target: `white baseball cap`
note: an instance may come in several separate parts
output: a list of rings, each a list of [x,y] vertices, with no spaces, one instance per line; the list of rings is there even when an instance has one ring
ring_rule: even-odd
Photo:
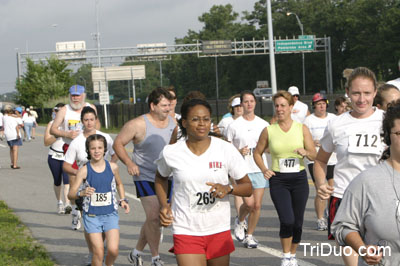
[[[292,95],[300,95],[298,87],[294,86],[292,86],[288,88],[288,92]]]
[[[240,99],[241,98],[237,97],[233,99],[231,105],[231,107],[233,107],[237,106],[241,104]]]

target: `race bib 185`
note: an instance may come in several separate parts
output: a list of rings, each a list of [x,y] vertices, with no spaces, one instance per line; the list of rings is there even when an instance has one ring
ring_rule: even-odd
[[[93,206],[107,206],[111,205],[112,196],[111,192],[106,192],[108,193],[93,193],[91,196],[91,200],[90,205]]]

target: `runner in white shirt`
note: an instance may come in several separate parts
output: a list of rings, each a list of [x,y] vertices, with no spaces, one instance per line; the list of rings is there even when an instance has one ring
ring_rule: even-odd
[[[320,146],[320,142],[319,142],[323,135],[328,122],[337,116],[331,113],[327,113],[328,101],[325,95],[319,93],[315,93],[312,99],[312,102],[314,113],[306,117],[304,123],[309,129],[311,133],[314,144],[318,152]],[[314,199],[314,205],[317,216],[317,230],[322,231],[327,229],[327,222],[324,216],[324,211],[326,207],[326,200],[321,200],[317,195]],[[335,165],[337,161],[335,152],[333,153],[328,162],[327,171],[327,175],[326,177],[330,186],[333,186],[333,173]],[[309,172],[315,184],[315,181],[313,171],[314,162],[307,160]]]
[[[383,116],[383,111],[373,107],[373,101],[377,91],[375,74],[367,68],[363,67],[357,67],[350,75],[348,79],[348,87],[346,90],[350,98],[353,110],[345,113],[329,121],[323,137],[320,141],[321,146],[314,164],[314,173],[318,195],[322,199],[330,199],[329,206],[328,232],[331,240],[333,237],[330,233],[330,226],[339,207],[341,199],[345,190],[351,181],[362,171],[370,167],[378,164],[380,156],[383,151],[383,145],[381,139],[381,132]],[[329,186],[326,182],[326,166],[333,151],[336,151],[338,161],[335,167],[334,174],[334,186]],[[357,265],[358,257],[351,255],[342,257],[347,265]]]
[[[22,107],[16,107],[14,111],[11,107],[5,110],[5,115],[3,118],[4,132],[5,138],[10,149],[10,153],[11,167],[13,169],[21,169],[17,164],[18,158],[18,154],[19,146],[22,146],[20,127],[21,129],[23,125],[22,118],[21,120],[20,116],[22,112]]]
[[[211,126],[211,107],[206,101],[199,99],[192,99],[183,104],[181,110],[182,120],[180,124],[185,141],[180,141],[174,144],[165,146],[159,157],[156,161],[158,168],[155,187],[161,208],[160,213],[160,221],[164,227],[172,224],[174,243],[174,250],[178,265],[220,265],[225,266],[229,265],[229,254],[235,249],[230,232],[230,204],[227,195],[232,194],[242,196],[251,196],[251,184],[246,174],[245,163],[239,152],[229,143],[217,138],[208,136]],[[174,178],[174,187],[171,207],[167,202],[167,194],[168,178],[172,174]],[[238,182],[234,185],[229,185],[228,175]]]
[[[292,117],[292,119],[301,123],[304,123],[305,118],[309,115],[310,115],[310,113],[308,109],[308,106],[299,100],[300,96],[299,89],[295,86],[291,86],[290,88],[289,86],[288,92],[292,94],[295,104],[294,104],[291,117]]]
[[[253,152],[257,144],[260,135],[264,128],[270,125],[269,123],[255,115],[254,111],[256,104],[256,99],[254,95],[251,91],[245,91],[241,93],[241,104],[243,107],[243,115],[230,124],[227,130],[226,137],[239,151],[245,159],[247,166],[247,172],[252,183],[253,189],[253,195],[250,197],[243,198],[244,202],[240,208],[239,214],[235,222],[235,236],[238,241],[243,241],[244,246],[248,248],[256,248],[258,244],[253,235],[258,222],[261,210],[263,196],[265,188],[269,186],[268,180],[265,179],[261,171],[255,163],[253,157]],[[245,219],[248,214],[248,221],[247,236],[245,231],[246,229]],[[267,165],[266,155],[264,153],[263,157],[265,165]]]
[[[58,214],[69,214],[72,210],[71,204],[68,198],[69,184],[69,176],[63,170],[64,155],[62,147],[63,147],[64,143],[61,137],[57,138],[50,134],[50,129],[54,121],[53,118],[48,124],[45,130],[44,139],[44,145],[49,147],[48,157],[47,161],[51,172],[53,177],[53,188],[56,196],[57,204]],[[53,108],[53,112],[57,113],[62,106],[66,105],[63,103],[59,103]],[[64,196],[64,203],[62,197],[62,193]],[[63,184],[63,192],[61,190]]]
[[[226,136],[227,129],[230,124],[239,117],[243,114],[243,107],[241,106],[240,99],[240,94],[236,94],[229,99],[229,106],[228,108],[231,115],[221,119],[221,120],[218,125],[221,135]]]

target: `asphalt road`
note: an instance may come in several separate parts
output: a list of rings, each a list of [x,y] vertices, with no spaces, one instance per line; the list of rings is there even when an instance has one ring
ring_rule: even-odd
[[[74,232],[71,228],[71,215],[57,215],[56,210],[56,205],[51,174],[47,164],[47,156],[48,148],[43,146],[43,127],[38,127],[36,139],[31,142],[27,142],[20,148],[18,165],[22,168],[18,170],[10,169],[9,149],[5,141],[0,142],[0,199],[6,202],[29,228],[34,238],[45,247],[57,265],[84,265],[88,251],[84,238],[82,229]],[[260,245],[258,249],[245,249],[240,242],[234,241],[236,248],[235,252],[231,254],[231,265],[280,265],[280,258],[279,221],[267,189],[264,195],[261,217],[254,236],[258,239]],[[310,245],[305,250],[304,246],[300,246],[297,253],[300,265],[343,265],[341,258],[333,255],[322,257],[321,252],[327,255],[335,243],[327,240],[327,232],[315,231],[316,224],[313,203],[315,192],[314,186],[310,183],[310,196],[306,208],[302,243]],[[141,225],[146,218],[140,203],[135,197],[135,189],[131,178],[128,174],[124,165],[120,164],[120,171],[122,180],[130,198],[131,213],[127,214],[120,210],[120,253],[115,265],[130,265],[126,256],[135,245],[139,235]],[[167,265],[176,265],[175,256],[167,251],[172,245],[171,229],[167,228],[164,231],[164,239],[160,247],[160,255]],[[151,257],[148,247],[145,248],[144,265],[150,265]],[[315,246],[313,257],[310,253],[310,246]],[[232,225],[235,217],[235,211],[232,206]],[[317,247],[320,252],[316,255]]]

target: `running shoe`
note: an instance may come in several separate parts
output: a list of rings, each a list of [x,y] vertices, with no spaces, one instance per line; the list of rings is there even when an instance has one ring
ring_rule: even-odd
[[[64,206],[63,202],[58,202],[57,205],[58,214],[63,214],[65,213]]]
[[[297,257],[292,257],[290,258],[291,266],[298,266],[298,262],[296,258]]]
[[[152,260],[151,266],[164,266],[164,262],[159,258],[155,259],[153,262]]]
[[[236,217],[235,222],[234,230],[234,234],[236,239],[241,242],[245,239],[246,233],[246,226],[245,222],[240,223],[238,217]]]
[[[243,241],[244,246],[247,248],[257,248],[258,244],[258,241],[251,235],[247,235]]]
[[[317,230],[319,231],[323,231],[327,230],[328,227],[327,224],[326,220],[323,218],[319,219],[317,221]]]
[[[292,263],[292,259],[290,258],[282,258],[281,262],[281,266],[290,266],[294,265]]]
[[[80,220],[81,216],[80,211],[75,209],[75,211],[72,211],[72,226],[71,226],[73,230],[79,230],[81,227],[81,222]]]
[[[143,266],[143,261],[140,255],[135,256],[133,253],[133,249],[128,255],[128,260],[132,265],[137,266]]]
[[[72,212],[72,208],[70,204],[67,204],[65,207],[65,214],[70,214]]]

